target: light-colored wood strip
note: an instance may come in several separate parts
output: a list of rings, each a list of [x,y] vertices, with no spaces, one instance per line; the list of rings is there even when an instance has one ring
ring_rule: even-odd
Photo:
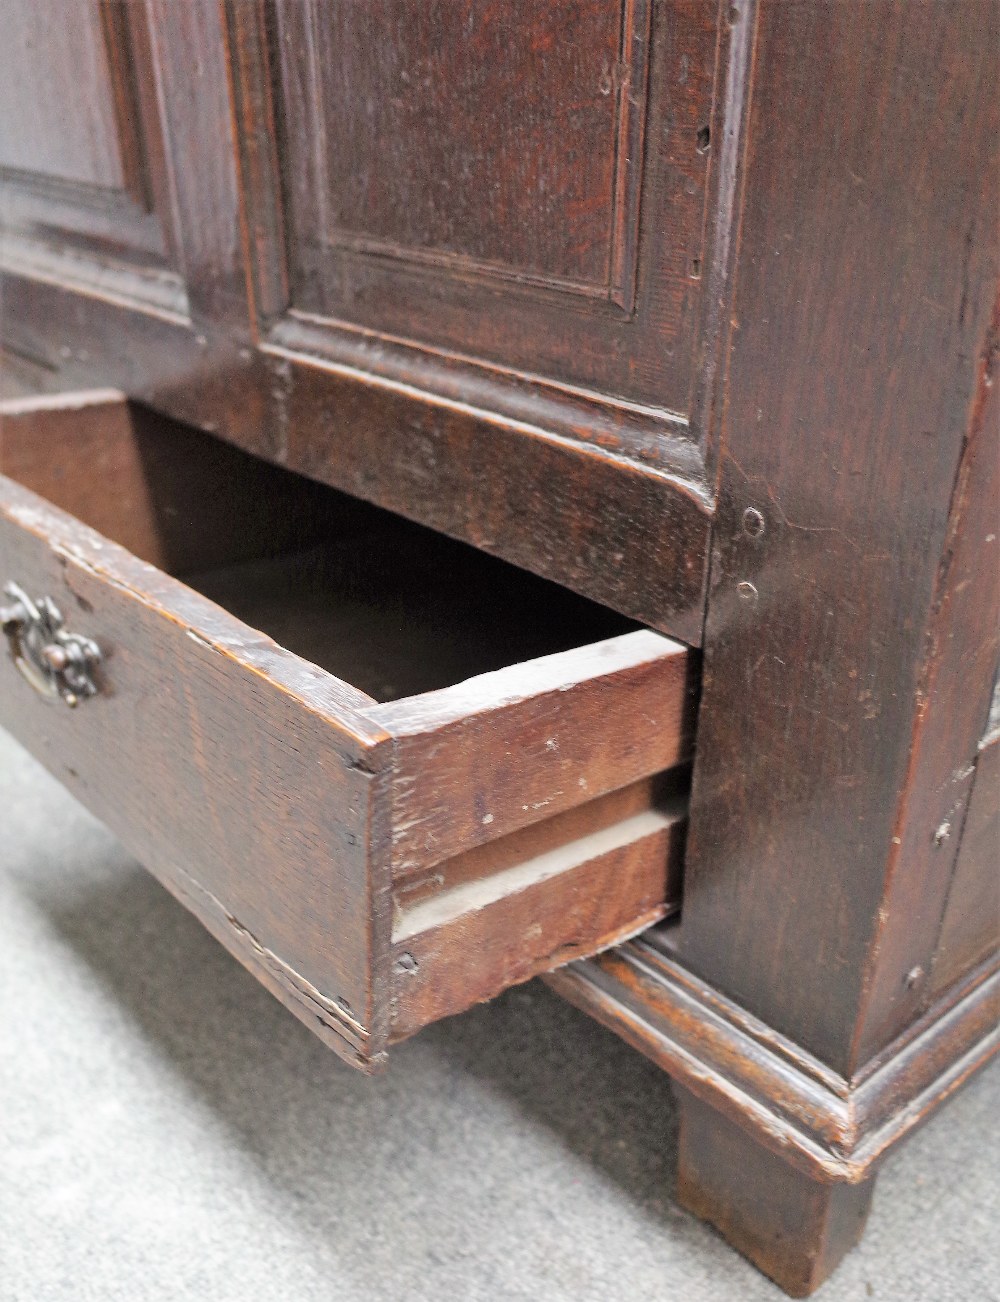
[[[678,905],[685,810],[680,803],[670,808],[630,816],[627,820],[481,883],[481,895],[465,887],[415,907],[396,933],[393,949],[393,1005],[391,1039],[401,1039],[430,1022],[461,1011],[531,977],[615,945],[669,914]]]

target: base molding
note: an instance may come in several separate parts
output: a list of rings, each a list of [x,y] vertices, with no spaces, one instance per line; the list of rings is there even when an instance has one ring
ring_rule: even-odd
[[[857,1184],[867,1181],[888,1152],[916,1128],[1000,1048],[1000,956],[993,956],[951,989],[916,1022],[849,1081],[715,991],[641,937],[595,959],[576,963],[548,975],[545,980],[559,993],[647,1055],[696,1098],[716,1109],[814,1181]]]

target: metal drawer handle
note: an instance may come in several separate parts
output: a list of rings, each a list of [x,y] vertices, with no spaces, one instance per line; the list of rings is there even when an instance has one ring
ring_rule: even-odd
[[[74,708],[80,701],[96,694],[98,689],[92,674],[102,657],[101,649],[93,640],[65,630],[63,616],[51,598],[43,596],[34,601],[13,581],[4,587],[4,594],[12,604],[0,606],[0,627],[7,638],[16,666],[31,686],[43,696],[51,700],[60,699]]]

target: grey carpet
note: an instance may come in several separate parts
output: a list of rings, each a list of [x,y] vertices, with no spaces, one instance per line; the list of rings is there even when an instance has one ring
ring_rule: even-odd
[[[13,1302],[146,1302],[458,1300],[751,1302],[783,1296],[670,1198],[676,1127],[668,1081],[652,1065],[537,983],[424,1033],[395,1052],[388,1075],[372,1082],[347,1069],[271,998],[24,752],[0,732],[0,1298]],[[999,1188],[994,1138],[1000,1106],[1000,1071],[988,1069],[888,1164],[880,1180],[867,1238],[822,1293],[823,1300],[976,1301],[1000,1297]]]

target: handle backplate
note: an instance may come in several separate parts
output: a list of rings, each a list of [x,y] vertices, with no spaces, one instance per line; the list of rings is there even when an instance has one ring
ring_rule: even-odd
[[[63,616],[51,598],[44,596],[32,600],[18,584],[11,582],[4,587],[4,595],[10,603],[0,606],[0,627],[7,638],[15,664],[28,683],[42,696],[51,700],[61,700],[72,708],[83,700],[97,694],[98,688],[93,675],[102,657],[100,647],[92,639],[67,631]]]

